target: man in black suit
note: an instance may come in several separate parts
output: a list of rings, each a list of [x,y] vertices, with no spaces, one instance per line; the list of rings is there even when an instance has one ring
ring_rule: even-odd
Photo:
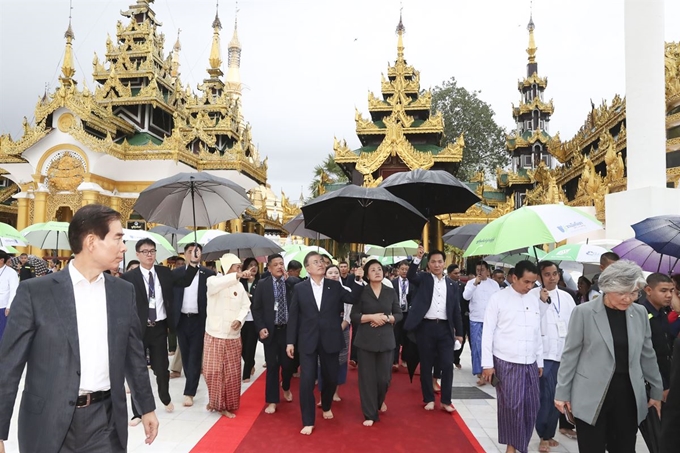
[[[670,386],[665,403],[662,408],[660,444],[659,453],[677,453],[679,441],[677,431],[680,424],[680,338],[675,338],[673,349],[674,352],[671,365],[670,380]]]
[[[347,292],[339,282],[324,278],[325,265],[320,253],[311,252],[304,258],[304,265],[309,275],[309,279],[295,286],[289,313],[287,331],[287,356],[293,360],[296,347],[299,351],[301,371],[300,390],[300,403],[302,415],[303,427],[301,434],[310,435],[313,431],[315,419],[315,407],[314,388],[317,375],[317,361],[320,362],[322,379],[324,384],[321,400],[324,419],[333,419],[331,408],[333,395],[336,391],[339,365],[339,353],[345,345],[341,324],[345,303],[351,304],[362,289],[354,280],[352,284],[352,292]],[[356,278],[361,278],[364,271],[358,269],[355,274]]]
[[[128,282],[108,275],[104,271],[117,267],[126,252],[120,214],[105,206],[90,204],[78,210],[71,221],[68,233],[70,245],[75,257],[63,271],[21,282],[13,302],[7,328],[0,344],[0,451],[4,451],[3,440],[7,439],[20,380],[25,368],[25,381],[18,417],[18,442],[20,451],[34,453],[68,452],[119,453],[126,451],[128,438],[126,393],[124,383],[126,378],[134,400],[141,413],[147,444],[152,443],[158,432],[158,422],[142,345],[134,288]]]
[[[141,266],[122,275],[121,278],[133,284],[135,289],[137,308],[140,321],[144,349],[149,351],[150,365],[156,377],[159,398],[165,406],[167,412],[172,412],[174,408],[169,392],[169,364],[167,347],[169,326],[173,332],[175,328],[168,323],[172,309],[173,291],[173,279],[171,270],[165,266],[154,265],[156,258],[156,244],[151,238],[143,238],[135,243],[136,254]],[[141,415],[132,401],[133,417],[129,425],[136,426],[141,420]]]
[[[453,358],[454,344],[456,339],[462,343],[462,326],[459,289],[454,284],[444,273],[445,254],[440,251],[432,251],[428,257],[428,265],[429,273],[417,273],[418,266],[424,255],[424,246],[420,245],[408,272],[409,281],[417,285],[419,289],[413,301],[408,319],[404,326],[407,331],[415,330],[420,359],[421,387],[426,410],[434,410],[434,391],[432,379],[432,370],[437,359],[441,373],[441,401],[442,409],[448,412],[456,411],[451,402],[453,375]]]
[[[207,279],[216,273],[200,265],[202,248],[201,244],[191,243],[184,246],[184,255],[189,264],[178,268],[173,271],[173,277],[176,283],[174,289],[174,304],[171,314],[176,332],[182,358],[184,372],[186,379],[183,406],[193,406],[193,402],[200,379],[202,363],[206,318],[207,296]]]
[[[289,387],[293,373],[293,363],[286,353],[288,314],[292,298],[293,285],[300,282],[300,278],[292,277],[285,278],[283,257],[278,254],[268,256],[268,266],[271,276],[260,280],[255,292],[251,309],[256,330],[260,340],[264,344],[265,361],[267,365],[265,398],[267,405],[264,411],[268,414],[275,413],[277,405],[280,401],[279,387],[283,389],[285,401],[292,402],[292,394]],[[281,376],[281,387],[279,383],[279,376]]]
[[[397,265],[398,277],[392,280],[393,287],[397,294],[403,316],[402,320],[394,324],[394,334],[396,343],[396,347],[394,353],[393,366],[393,370],[398,370],[400,347],[405,346],[406,342],[410,341],[407,336],[403,326],[408,316],[408,311],[416,291],[415,285],[411,285],[407,277],[409,266],[409,262],[404,260]],[[406,367],[402,352],[402,364]]]

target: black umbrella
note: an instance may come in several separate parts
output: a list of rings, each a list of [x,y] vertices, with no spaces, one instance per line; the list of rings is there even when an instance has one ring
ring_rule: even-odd
[[[406,341],[403,346],[402,358],[407,364],[407,368],[411,383],[413,382],[413,378],[416,370],[420,362],[419,353],[417,345],[414,331],[409,331],[406,336]]]
[[[658,216],[648,218],[631,226],[635,232],[635,238],[640,241],[645,243],[652,247],[656,252],[673,257],[680,258],[680,216],[668,215]]]
[[[420,236],[427,221],[413,206],[382,188],[367,188],[354,185],[347,185],[341,189],[327,193],[312,200],[302,207],[306,228],[326,235],[340,243],[369,243],[383,246]]]
[[[640,424],[639,428],[641,433],[650,453],[657,453],[660,451],[661,429],[661,423],[656,407],[652,406],[648,408],[648,413],[646,419]]]
[[[469,187],[447,172],[442,170],[426,170],[418,169],[408,172],[396,173],[390,176],[381,183],[379,187],[385,188],[395,195],[407,201],[427,217],[442,214],[465,212],[468,208],[481,200]]]
[[[177,242],[192,231],[184,228],[176,228],[164,225],[160,225],[148,230],[151,232],[156,233],[162,236],[169,241],[172,246],[175,250],[178,250],[178,246]]]
[[[233,233],[216,237],[204,246],[202,257],[206,260],[216,260],[222,257],[226,253],[232,253],[236,255],[240,258],[256,257],[260,257],[284,251],[280,246],[271,240],[262,236],[251,233]]]
[[[465,251],[470,244],[485,225],[486,224],[469,224],[457,228],[447,233],[442,237],[444,242]]]
[[[34,255],[28,255],[27,262],[33,266],[35,271],[35,276],[41,276],[46,274],[48,270],[47,263],[42,259]],[[18,270],[21,265],[19,256],[14,256],[9,261],[10,266]]]
[[[328,237],[310,229],[306,228],[303,214],[301,213],[287,223],[282,227],[292,235],[295,236],[310,238],[314,238],[318,240],[323,239],[329,239]]]
[[[149,222],[159,223],[177,228],[189,226],[198,227],[209,227],[225,221],[237,218],[251,205],[244,188],[234,182],[203,172],[196,173],[181,173],[158,181],[141,192],[133,208]]]

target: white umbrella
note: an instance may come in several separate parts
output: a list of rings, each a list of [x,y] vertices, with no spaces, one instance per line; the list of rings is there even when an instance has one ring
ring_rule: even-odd
[[[137,260],[135,246],[138,241],[145,238],[149,238],[155,242],[157,251],[156,256],[156,264],[166,260],[171,257],[177,255],[177,253],[170,243],[162,236],[156,233],[144,230],[135,230],[123,229],[124,234],[123,239],[127,247],[123,263],[126,263],[132,260]]]

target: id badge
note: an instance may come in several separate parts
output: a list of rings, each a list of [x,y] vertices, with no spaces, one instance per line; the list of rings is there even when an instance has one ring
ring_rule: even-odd
[[[156,303],[155,298],[151,297],[153,298],[149,298],[149,308],[151,309],[155,309],[156,307]]]
[[[566,323],[562,320],[558,320],[556,324],[557,325],[558,333],[559,337],[562,338],[566,337],[567,333],[567,327]]]

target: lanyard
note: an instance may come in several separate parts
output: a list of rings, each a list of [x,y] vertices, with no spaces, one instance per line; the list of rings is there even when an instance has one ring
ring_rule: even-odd
[[[557,298],[557,304],[553,304],[553,308],[554,306],[556,313],[557,311],[558,318],[560,315],[561,307],[561,303],[560,299],[559,290],[556,290]]]

